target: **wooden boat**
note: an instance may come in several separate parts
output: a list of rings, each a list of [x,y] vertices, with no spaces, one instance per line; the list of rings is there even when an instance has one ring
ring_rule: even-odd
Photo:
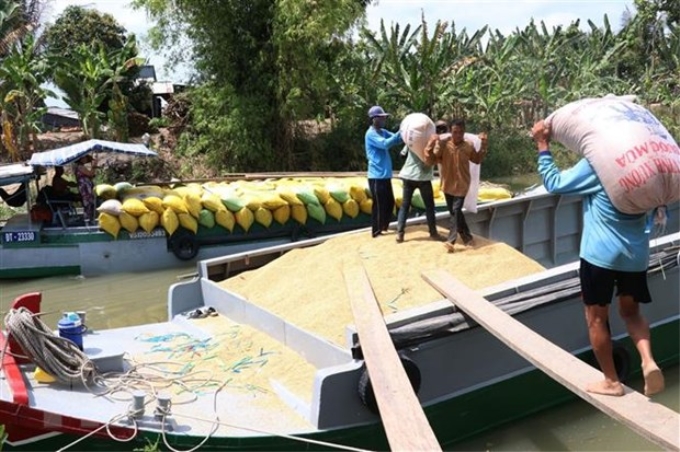
[[[306,238],[328,235],[370,226],[370,204],[358,205],[368,199],[366,178],[356,173],[307,173],[263,174],[225,176],[224,180],[137,186],[126,184],[107,186],[126,208],[125,200],[132,198],[148,204],[155,198],[157,204],[148,206],[157,210],[153,213],[144,205],[142,210],[126,216],[128,223],[122,227],[118,218],[109,216],[106,223],[86,224],[74,205],[51,203],[46,207],[48,218],[28,212],[14,214],[0,229],[0,279],[71,275],[91,276],[109,273],[146,271],[181,267],[199,260],[293,242]],[[20,183],[27,186],[41,176],[29,164],[0,166],[0,185]],[[195,212],[183,214],[161,204],[167,194],[178,195],[177,201],[183,204],[187,193],[196,194],[199,204]],[[310,192],[312,197],[293,205],[278,196],[277,187],[283,187],[291,193],[301,187]],[[482,188],[480,195],[481,202],[512,196],[508,190],[494,187]],[[258,196],[273,198],[283,208],[278,210],[260,206]],[[160,225],[165,210],[172,210],[175,223],[187,221],[173,227]],[[229,206],[209,204],[209,200],[199,200],[203,194],[214,194]],[[424,207],[418,193],[414,201],[414,215],[424,214]],[[394,180],[398,206],[401,200],[400,180]],[[217,208],[230,217],[220,224]],[[442,196],[437,205],[438,212],[447,210]],[[143,225],[146,215],[155,215],[154,223]],[[56,163],[54,159],[41,158],[36,161]],[[303,209],[302,216],[296,216],[296,209]],[[315,187],[320,187],[319,196],[314,194]],[[248,214],[242,222],[240,211]],[[113,223],[114,230],[105,231]],[[354,188],[350,197],[350,185]]]
[[[327,268],[319,290],[296,297],[293,313],[314,312],[307,324],[262,303],[258,297],[242,295],[224,285],[248,276],[241,272],[257,268],[262,271],[287,258],[293,273],[278,280],[281,286],[303,288],[305,254],[339,242],[342,248],[366,235],[365,229],[201,261],[196,278],[170,287],[167,322],[86,333],[82,336],[85,359],[76,362],[74,374],[56,383],[44,383],[34,364],[17,362],[17,343],[13,343],[4,355],[0,388],[0,423],[6,427],[8,446],[32,450],[117,449],[156,444],[163,450],[215,450],[384,449],[388,446],[372,401],[360,343],[353,325],[328,308],[335,268],[330,262],[314,260],[313,265]],[[467,319],[442,298],[384,316],[390,333],[439,443],[445,446],[504,423],[569,400],[573,395]],[[482,244],[476,249],[459,253],[458,259],[481,259],[473,253],[487,249],[484,237],[504,241],[512,252],[546,268],[477,290],[485,298],[560,347],[593,364],[579,293],[577,276],[580,215],[580,199],[540,194],[487,205],[467,218]],[[653,239],[648,282],[655,302],[643,308],[652,330],[655,357],[662,367],[679,363],[680,278],[678,245],[680,233],[675,232]],[[639,375],[639,361],[622,323],[614,316],[611,323],[617,369],[623,379]],[[407,243],[397,244],[389,235],[379,239],[392,248],[382,256],[399,269],[398,278],[424,267],[426,263],[397,260],[422,219],[415,219],[407,230]],[[39,312],[39,294],[29,294],[15,302],[10,315],[33,323],[20,306]],[[484,265],[476,269],[491,280],[501,267],[519,267],[504,261],[495,262],[481,256]],[[314,327],[316,320],[337,319],[340,339]],[[669,230],[678,231],[678,205],[671,205]],[[57,345],[37,349],[63,349],[65,341],[45,335]],[[19,330],[15,322],[5,322],[11,338]],[[391,303],[375,289],[385,312]],[[394,290],[402,283],[394,277],[385,282]],[[366,251],[365,262],[378,260],[378,254]],[[71,347],[69,357],[78,355]]]

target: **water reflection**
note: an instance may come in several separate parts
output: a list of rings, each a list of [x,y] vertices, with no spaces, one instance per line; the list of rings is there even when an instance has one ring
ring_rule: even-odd
[[[609,450],[618,451],[660,450],[657,446],[649,442],[628,428],[604,414],[586,402],[579,399],[570,403],[484,434],[471,440],[452,446],[448,450],[463,451],[481,450],[488,451],[546,451],[550,450],[597,451]],[[665,371],[667,389],[653,399],[658,402],[677,412],[680,408],[680,367],[676,366]],[[643,384],[642,379],[630,381],[629,386],[641,392]]]
[[[92,329],[112,328],[167,320],[167,296],[169,286],[178,281],[178,276],[195,271],[195,265],[190,265],[185,268],[141,273],[108,275],[90,278],[76,277],[57,277],[27,280],[0,281],[0,310],[7,311],[15,297],[28,292],[42,292],[42,320],[47,324],[55,327],[63,311],[76,311],[83,310],[87,312],[87,324]]]

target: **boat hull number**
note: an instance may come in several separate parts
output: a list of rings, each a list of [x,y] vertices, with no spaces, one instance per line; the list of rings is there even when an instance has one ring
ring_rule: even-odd
[[[33,242],[37,241],[37,236],[36,232],[32,231],[22,231],[18,232],[2,232],[2,238],[4,243],[16,243]]]

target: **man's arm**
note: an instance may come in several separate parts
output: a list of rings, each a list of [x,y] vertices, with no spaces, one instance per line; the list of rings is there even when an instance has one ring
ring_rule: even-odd
[[[387,151],[392,147],[403,143],[402,138],[400,133],[394,133],[384,130],[388,136],[384,137],[375,130],[371,130],[366,137],[367,143],[365,144],[370,144],[374,148]]]
[[[550,131],[545,125],[544,121],[539,121],[532,129],[532,136],[536,143],[538,154],[538,172],[542,177],[544,186],[549,193],[560,194],[585,195],[594,193],[602,189],[601,183],[590,163],[584,158],[571,168],[560,172],[555,164],[551,153],[549,149]]]
[[[423,155],[425,158],[425,163],[429,165],[433,165],[441,160],[441,153],[439,143],[439,136],[435,134],[436,135],[431,136],[426,146],[423,151]]]

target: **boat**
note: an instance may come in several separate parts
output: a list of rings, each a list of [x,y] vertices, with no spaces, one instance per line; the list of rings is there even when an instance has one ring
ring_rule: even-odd
[[[388,446],[371,393],[360,341],[352,322],[328,307],[335,295],[335,263],[308,258],[302,253],[326,252],[332,246],[356,257],[355,246],[367,230],[358,230],[199,261],[195,278],[172,285],[168,293],[168,321],[101,331],[62,334],[74,342],[58,337],[48,325],[50,347],[40,345],[39,350],[68,348],[70,355],[81,357],[63,377],[57,367],[50,375],[60,381],[48,384],[44,375],[50,364],[20,361],[27,347],[10,338],[20,329],[6,319],[9,353],[4,353],[0,391],[0,424],[5,425],[8,447],[31,450],[117,450],[155,444],[162,450],[385,450]],[[418,274],[425,263],[402,260],[412,249],[442,245],[428,240],[423,218],[409,220],[405,243],[397,244],[391,235],[369,240],[370,246],[388,246],[383,256],[367,248],[359,255],[373,281],[394,345],[442,448],[503,424],[570,400],[574,395],[506,347],[439,296],[425,301],[422,288],[404,292],[402,284],[408,274]],[[581,199],[541,193],[490,203],[466,214],[477,243],[475,248],[447,255],[439,247],[440,259],[469,260],[484,264],[472,270],[492,283],[475,289],[486,299],[561,348],[594,366],[578,289],[578,251],[581,222]],[[679,205],[669,205],[667,231],[651,239],[649,282],[654,302],[643,308],[652,330],[655,357],[661,367],[677,365],[679,356],[680,296]],[[611,326],[617,370],[623,382],[640,375],[638,357],[621,321],[613,315]],[[282,262],[294,273],[283,273],[278,283],[294,300],[286,315],[260,297],[235,290],[231,285],[249,281],[264,293],[274,291],[274,281],[262,273]],[[369,264],[396,271],[384,284],[389,291],[424,303],[389,312],[395,301],[381,294]],[[17,298],[9,314],[17,321],[38,322],[28,311],[40,312],[40,292]],[[325,268],[319,289],[304,292],[301,283],[315,266]],[[516,262],[528,262],[532,272],[500,281],[497,273],[522,267]],[[490,259],[482,254],[499,246],[515,260]],[[335,322],[333,336],[314,326],[323,321]],[[73,348],[82,339],[83,352],[79,355]],[[86,312],[76,315],[86,324]]]
[[[29,197],[28,211],[14,214],[0,229],[0,279],[28,278],[65,275],[97,276],[101,274],[146,271],[185,267],[200,260],[367,227],[371,222],[367,178],[357,173],[262,173],[254,174],[226,175],[220,181],[182,182],[132,185],[128,183],[101,184],[96,187],[99,209],[105,209],[107,201],[118,200],[122,202],[115,212],[105,210],[94,224],[85,224],[82,213],[71,203],[48,202],[39,209],[31,207]],[[69,164],[87,153],[98,153],[101,159],[151,157],[145,146],[91,140],[86,142],[33,155],[29,163],[0,166],[0,186],[18,183],[25,187],[40,179],[45,167]],[[481,189],[479,202],[511,197],[511,193],[503,187],[488,186]],[[424,214],[424,203],[416,192],[412,212],[415,216]],[[186,196],[196,199],[197,208],[187,210]],[[398,206],[401,200],[400,180],[394,179]],[[441,195],[436,203],[439,213],[447,209]],[[168,195],[174,196],[175,204],[169,206],[163,203]],[[165,210],[173,216],[163,224]],[[138,201],[129,209],[126,200]]]

